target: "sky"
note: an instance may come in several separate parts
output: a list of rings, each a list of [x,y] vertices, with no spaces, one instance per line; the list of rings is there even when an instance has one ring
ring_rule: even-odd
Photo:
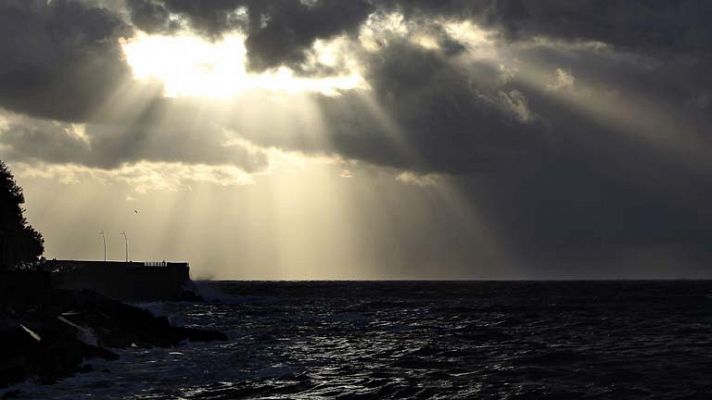
[[[712,278],[712,25],[708,23],[712,2],[697,0],[548,0],[388,0],[0,0],[0,158],[8,164],[25,192],[27,220],[45,235],[46,258],[103,259],[101,230],[106,233],[109,259],[124,259],[126,231],[131,260],[189,260],[195,279],[595,279]]]

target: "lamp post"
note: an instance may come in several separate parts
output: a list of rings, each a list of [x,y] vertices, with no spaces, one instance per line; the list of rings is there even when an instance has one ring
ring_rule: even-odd
[[[102,236],[103,242],[104,258],[104,262],[108,261],[107,260],[107,252],[106,239],[105,234],[103,230],[102,230],[98,233]]]
[[[123,232],[120,234],[124,237],[125,241],[125,258],[127,265],[129,261],[129,259],[128,240],[125,232]]]

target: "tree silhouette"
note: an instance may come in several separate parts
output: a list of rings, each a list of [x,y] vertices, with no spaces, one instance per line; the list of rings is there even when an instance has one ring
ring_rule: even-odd
[[[41,234],[29,225],[23,214],[25,210],[20,206],[25,202],[22,190],[15,182],[14,178],[4,162],[0,161],[0,270],[5,270],[13,268],[18,268],[38,260],[44,250],[44,241]]]

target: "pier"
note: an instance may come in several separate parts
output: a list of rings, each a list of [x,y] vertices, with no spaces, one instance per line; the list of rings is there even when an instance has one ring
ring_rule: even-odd
[[[60,288],[77,290],[90,289],[109,297],[121,300],[131,301],[192,300],[198,298],[194,284],[190,278],[190,265],[186,262],[144,261],[107,261],[85,260],[47,260],[43,269],[49,272],[55,285]]]

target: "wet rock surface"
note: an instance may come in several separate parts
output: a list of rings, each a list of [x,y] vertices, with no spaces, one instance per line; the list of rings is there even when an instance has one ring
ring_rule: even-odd
[[[83,360],[98,358],[114,361],[119,356],[109,349],[132,347],[165,347],[176,346],[185,341],[200,341],[227,340],[226,336],[220,332],[172,326],[166,317],[155,317],[150,312],[103,296],[91,291],[57,290],[47,283],[47,278],[42,274],[29,274],[12,281],[19,275],[4,277],[3,287],[12,288],[0,294],[0,388],[33,377],[41,383],[50,383],[82,370]]]

